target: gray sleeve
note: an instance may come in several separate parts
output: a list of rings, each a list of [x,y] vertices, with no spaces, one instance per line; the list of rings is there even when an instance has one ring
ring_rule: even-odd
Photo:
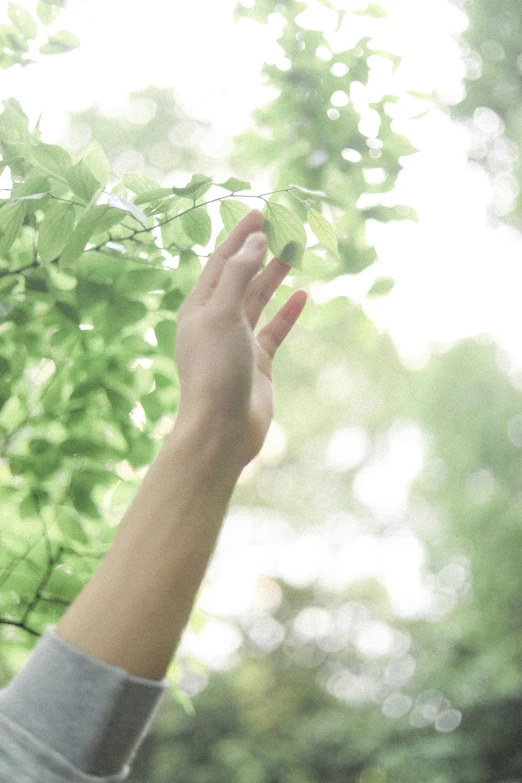
[[[75,780],[121,781],[130,775],[130,766],[142,741],[150,729],[165,694],[169,689],[169,680],[149,680],[133,676],[124,670],[94,658],[68,642],[56,633],[56,626],[50,624],[38,641],[25,666],[0,693],[0,722],[2,729],[0,743],[0,768],[13,749],[12,743],[20,742],[28,766],[36,764],[34,778],[17,776],[15,780],[42,781],[44,772],[56,770],[51,764],[75,769],[80,775]],[[2,747],[7,737],[11,736],[9,753]],[[57,777],[52,780],[74,780],[70,777]]]

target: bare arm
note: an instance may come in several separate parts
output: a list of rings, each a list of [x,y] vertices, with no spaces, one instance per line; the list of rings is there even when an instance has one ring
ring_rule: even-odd
[[[273,413],[271,370],[273,356],[304,308],[307,296],[303,290],[297,291],[256,338],[252,333],[264,307],[290,268],[274,258],[259,275],[267,244],[259,250],[243,249],[244,238],[262,228],[263,214],[255,210],[246,215],[208,261],[196,286],[178,312],[176,350],[181,392],[180,406],[176,423],[138,491],[117,532],[113,544],[95,574],[63,616],[55,629],[63,638],[94,657],[127,670],[131,675],[151,679],[162,679],[177,648],[212,553],[236,483],[244,466],[254,458],[262,447]]]

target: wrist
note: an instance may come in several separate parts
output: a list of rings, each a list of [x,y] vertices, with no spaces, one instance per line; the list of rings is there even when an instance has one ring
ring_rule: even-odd
[[[240,441],[239,434],[235,432],[234,428],[218,421],[212,414],[194,410],[190,414],[179,411],[174,426],[167,439],[167,444],[183,448],[188,454],[196,456],[200,465],[218,473],[223,472],[238,478],[244,467],[241,458],[239,445]]]

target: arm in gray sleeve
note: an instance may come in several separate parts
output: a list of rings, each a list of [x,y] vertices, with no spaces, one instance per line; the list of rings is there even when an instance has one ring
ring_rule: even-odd
[[[159,709],[163,695],[170,689],[168,680],[149,680],[134,676],[119,667],[111,665],[92,657],[59,636],[54,625],[50,625],[37,643],[25,666],[0,693],[0,780],[15,780],[20,783],[41,783],[43,773],[47,773],[46,782],[97,781],[108,783],[125,780],[131,772],[130,766]]]

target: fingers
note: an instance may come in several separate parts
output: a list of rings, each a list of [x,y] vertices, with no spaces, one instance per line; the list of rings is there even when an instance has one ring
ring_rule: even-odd
[[[305,289],[298,289],[289,299],[278,312],[267,326],[262,329],[256,339],[260,345],[268,354],[273,359],[276,351],[286,337],[304,309],[308,298],[308,295]]]
[[[274,257],[260,273],[252,280],[246,295],[245,309],[247,317],[252,328],[256,327],[262,312],[276,290],[290,271],[291,267],[281,262],[278,258]]]
[[[266,238],[262,232],[256,232],[250,235],[239,251],[226,261],[213,296],[213,302],[222,309],[240,311],[243,307],[246,291],[254,275],[258,272],[266,253],[267,244]]]
[[[223,270],[228,260],[240,250],[249,234],[262,230],[264,222],[264,215],[260,210],[254,209],[242,218],[234,228],[230,234],[213,253],[207,262],[192,293],[194,299],[200,303],[206,302],[218,285]]]

